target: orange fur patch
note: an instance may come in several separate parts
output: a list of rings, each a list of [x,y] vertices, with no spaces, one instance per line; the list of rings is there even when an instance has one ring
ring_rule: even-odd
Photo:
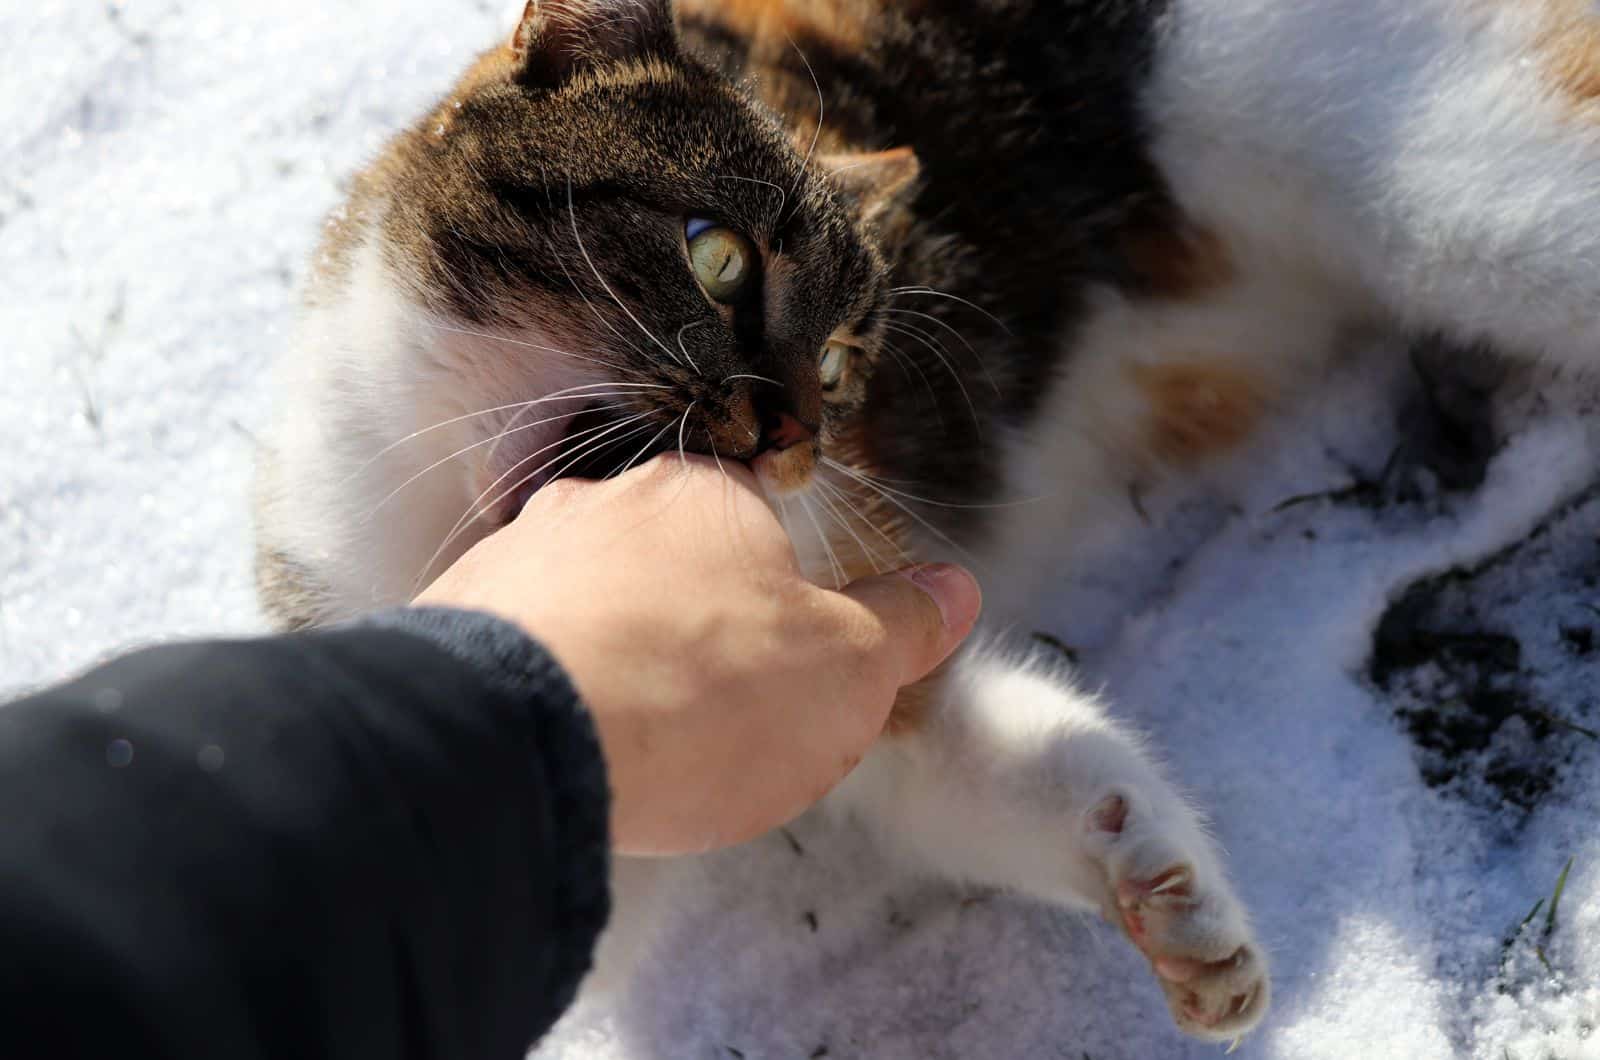
[[[1194,297],[1220,287],[1234,276],[1234,265],[1221,239],[1208,229],[1180,222],[1136,227],[1126,232],[1122,241],[1123,254],[1146,292],[1153,295],[1170,298]]]
[[[789,47],[789,39],[817,38],[846,53],[858,51],[864,44],[872,6],[859,0],[679,0],[677,7],[681,13],[706,21],[718,23],[734,33],[751,40],[770,55]]]
[[[781,451],[767,454],[757,460],[756,469],[763,483],[780,496],[785,496],[805,488],[810,482],[816,466],[815,452],[811,444],[800,444]]]
[[[1600,110],[1600,13],[1590,0],[1552,0],[1547,27],[1536,37],[1536,46],[1544,58],[1546,68],[1557,90],[1590,116]]]
[[[1265,410],[1267,392],[1263,381],[1225,362],[1215,361],[1176,361],[1157,364],[1133,364],[1128,369],[1134,383],[1149,403],[1151,415],[1145,441],[1154,455],[1168,463],[1189,464],[1234,448],[1252,432]]]

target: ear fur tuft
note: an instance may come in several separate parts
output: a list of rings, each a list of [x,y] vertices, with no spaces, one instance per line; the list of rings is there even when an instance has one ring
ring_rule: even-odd
[[[870,223],[892,208],[908,204],[915,190],[920,171],[920,164],[914,151],[908,145],[875,152],[834,154],[819,157],[817,163],[828,175],[835,188],[856,205],[863,220]]]
[[[509,45],[517,82],[535,88],[556,88],[588,69],[648,56],[672,56],[678,47],[670,0],[529,0]]]

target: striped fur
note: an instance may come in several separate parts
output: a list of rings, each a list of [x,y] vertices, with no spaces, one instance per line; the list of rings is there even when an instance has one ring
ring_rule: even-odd
[[[1600,353],[1600,14],[1589,0],[683,0],[674,14],[665,0],[535,0],[507,44],[491,50],[363,175],[330,225],[285,374],[286,412],[273,438],[258,521],[263,602],[286,625],[312,624],[396,600],[515,510],[515,497],[481,505],[503,473],[582,426],[644,424],[574,470],[594,474],[675,446],[748,459],[779,415],[816,426],[815,444],[762,463],[803,562],[818,580],[842,582],[920,559],[965,559],[983,571],[992,627],[1005,628],[1089,528],[1146,482],[1233,451],[1314,383],[1341,336],[1361,329],[1585,366]],[[1197,818],[1127,732],[1058,668],[991,634],[902,698],[885,741],[830,801],[865,818],[920,867],[1105,912],[1149,958],[1180,1029],[1216,1041],[1248,1031],[1268,1008],[1267,960]],[[687,272],[682,220],[699,214],[740,229],[762,257],[761,295],[737,306],[710,306]],[[506,445],[486,443],[517,418],[478,410],[625,381],[655,388],[562,407]],[[611,951],[622,951],[647,901],[646,867],[622,865]],[[824,394],[815,364],[829,340],[851,344],[849,383]],[[1173,959],[1199,963],[1182,983],[1159,974]]]

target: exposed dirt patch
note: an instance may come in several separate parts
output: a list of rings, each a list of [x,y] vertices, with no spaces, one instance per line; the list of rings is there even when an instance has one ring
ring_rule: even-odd
[[[1600,741],[1600,520],[1600,498],[1594,489],[1556,513],[1529,537],[1472,568],[1451,570],[1413,584],[1393,602],[1376,629],[1368,676],[1388,697],[1415,745],[1418,765],[1426,782],[1474,800],[1531,810],[1558,785],[1572,756]]]

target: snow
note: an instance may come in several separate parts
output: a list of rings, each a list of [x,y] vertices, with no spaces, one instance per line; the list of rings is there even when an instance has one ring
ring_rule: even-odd
[[[1226,468],[1146,500],[1153,522],[1115,526],[1082,577],[1062,577],[1037,625],[1078,650],[1086,678],[1147,729],[1212,817],[1276,964],[1276,1008],[1240,1057],[1579,1060],[1600,1054],[1600,740],[1523,715],[1500,724],[1483,746],[1440,756],[1411,735],[1481,664],[1440,654],[1379,683],[1368,670],[1385,610],[1420,578],[1485,563],[1484,571],[1440,588],[1431,620],[1515,638],[1521,655],[1483,680],[1572,724],[1600,730],[1596,656],[1581,650],[1600,573],[1600,431],[1583,407],[1596,388],[1550,378],[1501,403],[1511,436],[1478,490],[1373,506],[1317,499],[1274,511],[1285,498],[1337,488],[1385,463],[1406,382],[1401,350],[1355,350],[1299,408]],[[189,5],[163,0],[102,4],[70,0],[0,10],[0,278],[0,680],[0,689],[23,689],[151,639],[261,629],[250,588],[248,501],[253,434],[265,420],[266,366],[292,314],[294,285],[341,180],[506,23],[508,3],[440,5],[415,0]],[[853,830],[808,817],[790,832],[689,865],[662,947],[618,1006],[576,1010],[540,1052],[551,1057],[1199,1057],[1214,1051],[1176,1036],[1139,958],[1105,926],[1005,896],[907,879]],[[1543,937],[1544,911],[1517,930],[1573,859],[1555,929]],[[1525,774],[1536,777],[1533,794],[1507,794]]]

